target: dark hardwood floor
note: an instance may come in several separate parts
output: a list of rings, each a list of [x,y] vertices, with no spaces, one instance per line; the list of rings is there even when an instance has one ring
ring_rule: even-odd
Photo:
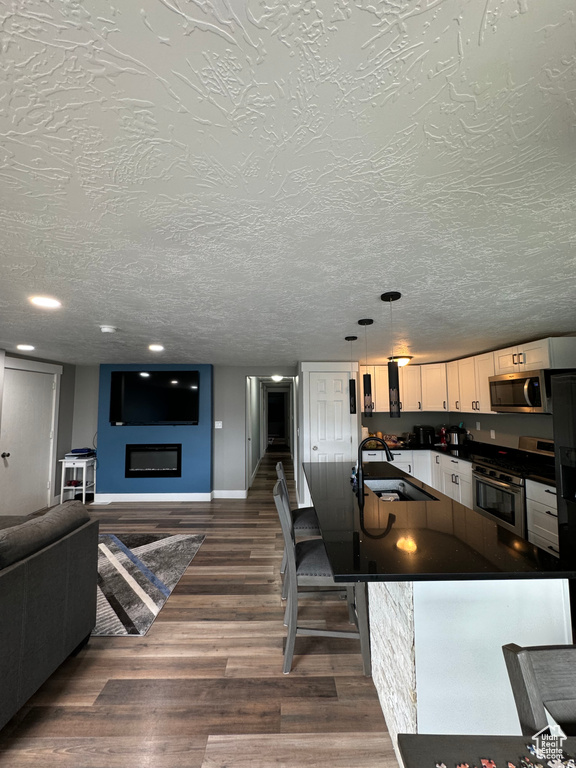
[[[363,676],[358,641],[298,637],[293,670],[289,676],[282,675],[283,611],[280,596],[281,533],[272,496],[276,461],[282,457],[291,483],[289,456],[268,451],[247,500],[217,500],[210,503],[152,504],[121,503],[90,507],[91,514],[101,519],[101,532],[205,532],[206,540],[145,637],[93,638],[79,655],[66,661],[0,734],[0,765],[7,768],[247,768],[398,768],[372,681]],[[347,626],[346,603],[326,595],[308,598],[301,617],[314,623]]]

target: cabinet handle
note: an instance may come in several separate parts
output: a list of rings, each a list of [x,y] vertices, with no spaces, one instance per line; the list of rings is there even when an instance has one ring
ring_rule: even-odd
[[[440,464],[439,456],[436,456],[435,458],[435,462],[436,464]]]
[[[556,514],[550,510],[545,510],[545,513],[548,515],[556,517]]]
[[[453,473],[451,476],[451,480],[454,485],[455,482],[455,476]]]
[[[513,359],[513,365],[517,365],[518,363],[516,359],[517,357],[517,353],[515,353],[512,355]]]
[[[476,410],[480,411],[479,410],[479,401],[475,401],[476,403]]]
[[[443,401],[443,409],[446,410],[446,401]]]
[[[549,544],[548,549],[555,553],[560,554],[558,549],[554,548],[554,547],[550,545]]]
[[[458,461],[453,459],[451,459],[451,462],[454,463],[458,464]]]
[[[459,476],[457,475],[455,475],[455,484],[458,485],[459,485]]]
[[[475,401],[472,401],[472,410],[475,410]]]
[[[412,474],[412,469],[411,464],[408,464],[408,470],[409,474]]]
[[[421,401],[418,401],[418,410],[422,410],[422,408]]]
[[[402,410],[402,401],[399,401],[399,410]]]
[[[461,409],[459,407],[459,400],[456,400],[455,403],[455,409],[457,410]]]
[[[551,494],[553,495],[557,495],[556,490],[546,489],[545,488],[545,493]]]

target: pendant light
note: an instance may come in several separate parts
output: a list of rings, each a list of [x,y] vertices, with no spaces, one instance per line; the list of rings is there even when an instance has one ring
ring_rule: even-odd
[[[381,300],[388,303],[390,307],[390,330],[392,345],[392,355],[388,359],[389,401],[389,414],[391,418],[400,418],[400,414],[398,358],[394,356],[394,339],[393,326],[392,303],[401,298],[401,293],[396,291],[386,292],[381,295]]]
[[[366,372],[363,376],[364,406],[363,414],[367,417],[372,417],[374,408],[372,396],[371,375]],[[367,326],[372,325],[374,321],[371,319],[362,319],[358,321],[359,325],[364,326],[365,334],[365,364],[367,368]]]
[[[358,336],[347,336],[344,340],[350,342],[350,353],[351,375],[349,379],[349,396],[350,414],[356,414],[356,380],[352,376],[352,365],[353,359],[352,343],[357,340]]]

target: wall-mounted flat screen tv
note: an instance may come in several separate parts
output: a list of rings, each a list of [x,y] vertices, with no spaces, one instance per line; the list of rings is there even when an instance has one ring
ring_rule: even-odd
[[[172,371],[148,370],[144,368],[140,371],[112,371],[111,376],[110,423],[117,426],[130,425],[197,425],[199,416],[199,371]]]

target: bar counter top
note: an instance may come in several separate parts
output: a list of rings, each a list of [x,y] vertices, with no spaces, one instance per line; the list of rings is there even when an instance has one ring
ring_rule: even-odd
[[[576,576],[576,564],[568,570],[559,560],[505,530],[479,513],[453,500],[387,462],[364,463],[364,480],[400,478],[433,496],[435,500],[382,502],[366,485],[364,508],[361,512],[350,481],[351,465],[347,462],[337,463],[304,463],[304,469],[313,503],[319,518],[322,535],[336,581],[395,581],[569,578]]]

